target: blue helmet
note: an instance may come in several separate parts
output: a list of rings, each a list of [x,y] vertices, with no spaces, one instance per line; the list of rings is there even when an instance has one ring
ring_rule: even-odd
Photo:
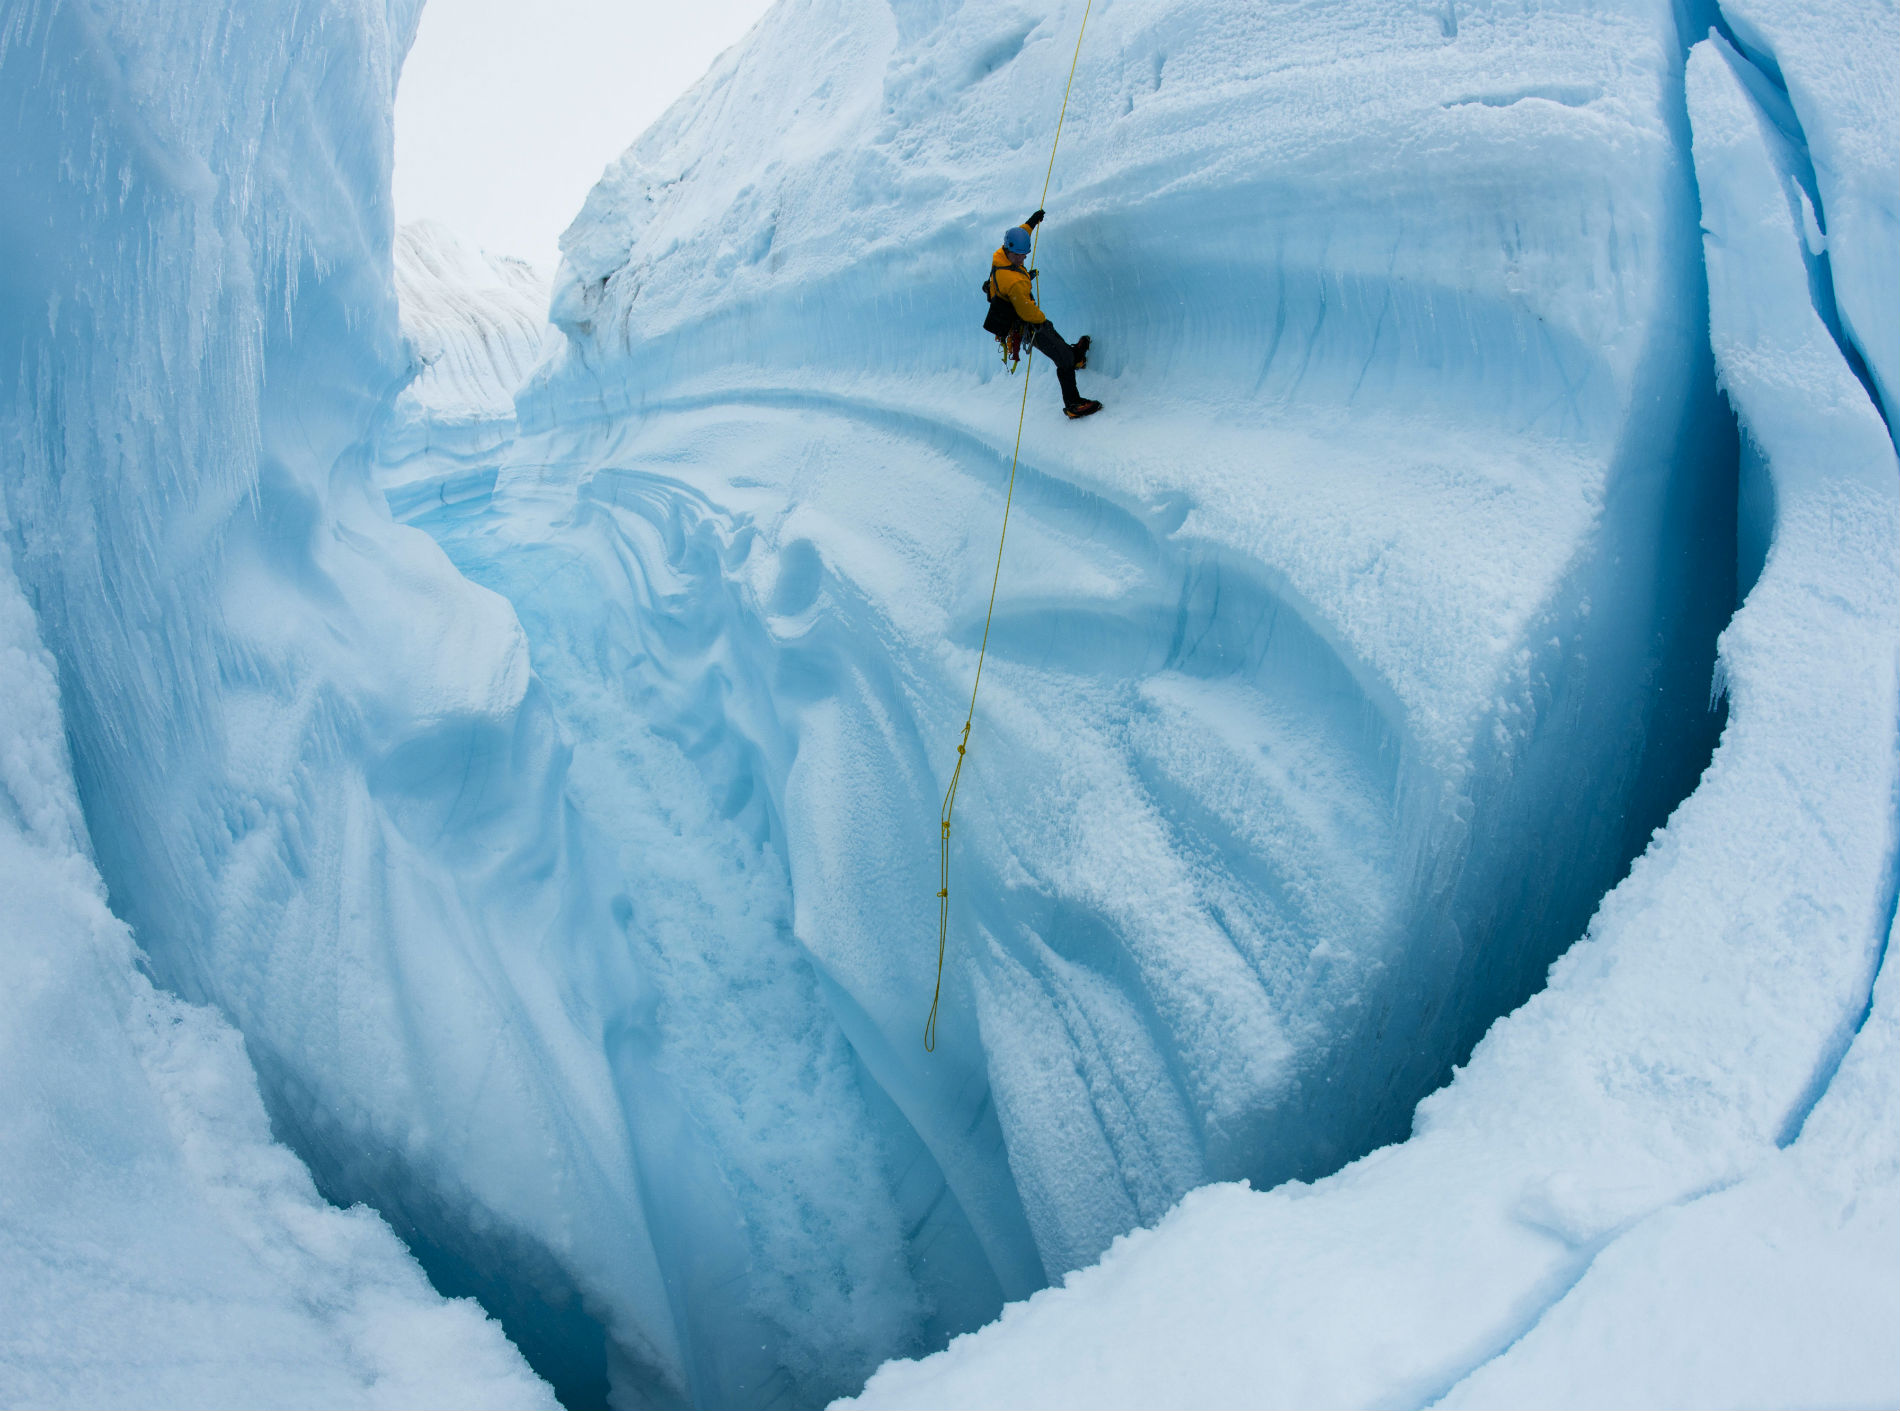
[[[1032,247],[1032,237],[1029,230],[1019,225],[1009,229],[1003,239],[1003,249],[1012,254],[1025,255],[1029,253]]]

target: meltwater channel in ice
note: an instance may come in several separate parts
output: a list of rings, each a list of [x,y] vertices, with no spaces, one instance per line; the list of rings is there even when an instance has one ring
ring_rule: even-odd
[[[1015,389],[975,379],[969,278],[1047,159],[1024,114],[1056,105],[1079,10],[1038,25],[986,10],[841,5],[777,13],[607,175],[570,233],[552,304],[563,339],[516,399],[492,402],[487,453],[415,454],[465,396],[417,392],[396,421],[380,475],[399,516],[434,533],[465,573],[511,599],[577,753],[570,796],[602,837],[632,837],[618,909],[637,948],[752,900],[715,948],[669,940],[642,965],[668,1036],[626,1103],[638,1146],[698,1070],[762,1104],[723,1126],[713,1102],[693,1133],[727,1177],[717,1219],[666,1170],[645,1192],[652,1224],[747,1230],[674,1284],[695,1390],[734,1385],[728,1269],[776,1250],[783,1286],[753,1282],[751,1315],[783,1330],[840,1271],[824,1190],[868,1192],[899,1218],[859,1230],[866,1265],[903,1271],[876,1293],[885,1336],[929,1341],[1075,1267],[1209,1179],[1316,1177],[1409,1128],[1412,1110],[1497,1014],[1528,994],[1708,757],[1714,632],[1736,599],[1734,436],[1708,361],[1693,178],[1680,136],[1681,35],[1652,10],[1410,36],[1343,9],[1311,34],[1220,7],[1181,7],[1166,23],[1108,12],[1084,57],[1042,254],[1045,299],[1068,333],[1095,332],[1091,372],[1116,429],[1070,428],[1034,393],[967,794],[944,1043],[922,1052],[936,883],[932,829],[979,635],[1008,456]],[[750,1073],[821,1072],[829,1032],[861,1098],[814,1113]],[[753,1140],[765,1110],[808,1132],[803,1170]],[[417,289],[404,305],[420,336],[449,346],[445,295]],[[1344,127],[1326,85],[1352,81],[1358,98]],[[706,851],[642,835],[655,814]],[[1284,63],[1263,73],[1221,57],[1270,50]],[[897,1153],[851,1166],[854,1139]]]
[[[237,1236],[173,1297],[59,1252],[160,1205],[126,1184],[65,1200],[23,1140],[3,1229],[96,1318],[187,1330],[174,1384],[265,1401],[241,1358],[203,1336],[205,1287],[282,1302],[287,1402],[545,1397],[495,1324],[567,1405],[815,1405],[863,1388],[866,1405],[1061,1400],[1037,1366],[1100,1368],[1100,1396],[1378,1403],[1531,1399],[1587,1362],[1650,1400],[1722,1385],[1719,1366],[1595,1354],[1641,1327],[1651,1248],[1751,1250],[1716,1235],[1798,1217],[1807,1304],[1845,1203],[1870,1202],[1856,1242],[1880,1249],[1884,1146],[1834,1162],[1892,1100],[1874,986],[1893,905],[1894,469],[1879,397],[1895,376],[1894,217],[1878,186],[1896,109],[1861,65],[1893,20],[1877,3],[1836,21],[1766,4],[1278,8],[1205,0],[1092,10],[1039,251],[1043,300],[1067,335],[1094,334],[1087,388],[1109,411],[1071,426],[1037,365],[960,821],[944,1020],[934,1056],[920,1042],[935,964],[936,822],[983,624],[1018,398],[977,327],[986,255],[1039,188],[1083,5],[889,0],[781,3],[605,175],[569,231],[556,279],[388,218],[388,97],[415,15],[353,0],[219,15],[42,0],[0,29],[10,177],[51,225],[6,218],[7,552],[22,589],[5,638],[31,683],[1,867],[57,855],[68,890],[32,912],[86,945],[7,952],[17,974],[78,954],[115,977],[90,1019],[129,1118],[58,1129],[81,1166],[127,1151],[170,1172],[161,1207]],[[141,1364],[102,1347],[87,1385],[48,1367],[55,1334],[13,1317],[0,1337],[0,1387],[30,1401],[107,1399]],[[73,1081],[69,1051],[23,1039],[8,1062]],[[1728,1320],[1772,1353],[1773,1298]],[[1843,1397],[1900,1380],[1844,1354]],[[74,981],[19,1010],[46,1035]],[[1870,1324],[1824,1319],[1850,1351]]]

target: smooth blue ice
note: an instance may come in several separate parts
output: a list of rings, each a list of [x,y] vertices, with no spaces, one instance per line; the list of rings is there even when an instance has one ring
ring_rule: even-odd
[[[11,1096],[0,1199],[8,1254],[56,1277],[102,1349],[152,1329],[185,1329],[167,1384],[181,1401],[260,1400],[258,1365],[282,1367],[283,1402],[508,1401],[545,1395],[480,1316],[421,1287],[475,1296],[570,1405],[813,1405],[876,1377],[871,1402],[1164,1399],[1414,1404],[1534,1398],[1643,1318],[1642,1244],[1630,1231],[1721,1186],[1728,1205],[1647,1226],[1656,1247],[1704,1251],[1794,1211],[1821,1230],[1893,1163],[1868,1146],[1867,1183],[1816,1175],[1890,1109],[1876,973],[1894,910],[1895,484],[1879,409],[1892,368],[1891,202],[1877,180],[1894,106],[1842,40],[1876,53],[1892,8],[1871,4],[1837,33],[1747,0],[1692,15],[1660,2],[1265,8],[1235,0],[1096,4],[1038,254],[1046,303],[1061,328],[1097,341],[1084,389],[1108,412],[1071,426],[1034,364],[1007,555],[954,841],[944,1020],[934,1055],[921,1048],[934,971],[937,811],[983,628],[1019,393],[977,328],[987,255],[1040,190],[1081,4],[1028,13],[1006,0],[787,0],[605,174],[565,238],[553,287],[435,227],[392,231],[388,115],[409,5],[262,3],[231,11],[36,0],[0,13],[0,429],[9,455],[0,595],[8,693],[25,724],[0,738],[11,1093],[72,1091],[95,1081],[120,1113],[110,1124]],[[0,1334],[0,1400],[115,1400],[14,1310]],[[208,1229],[200,1269],[126,1240],[116,1265],[87,1261],[102,1223]],[[252,1361],[206,1330],[224,1307],[253,1307],[278,1341]],[[62,1215],[65,1171],[150,1170],[160,1183],[100,1179]]]
[[[375,857],[340,832],[380,731],[407,731],[383,633],[372,655],[347,600],[412,612],[418,597],[391,592],[404,567],[452,604],[470,596],[425,539],[393,527],[348,448],[406,372],[387,272],[388,105],[414,14],[378,5],[204,7],[27,3],[0,13],[0,442],[6,446],[0,517],[0,1404],[11,1406],[554,1405],[549,1389],[473,1302],[445,1302],[379,1214],[326,1204],[305,1164],[272,1135],[287,1072],[254,1019],[272,988],[315,1029],[346,1030],[349,1012],[388,1012],[381,983],[339,984],[342,1005],[322,1003],[339,958],[341,867]]]

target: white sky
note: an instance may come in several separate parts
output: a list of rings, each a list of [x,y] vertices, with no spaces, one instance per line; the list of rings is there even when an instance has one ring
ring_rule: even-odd
[[[769,5],[765,0],[427,0],[417,38],[403,71],[396,107],[395,207],[398,221],[435,217],[484,249],[528,258],[551,274],[558,259],[557,241],[603,169],[700,76],[721,51],[738,40]]]

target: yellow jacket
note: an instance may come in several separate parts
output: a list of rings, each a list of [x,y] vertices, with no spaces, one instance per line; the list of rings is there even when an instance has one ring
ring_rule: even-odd
[[[1013,266],[1006,251],[1000,247],[993,254],[991,275],[988,285],[992,297],[1006,299],[1023,322],[1030,325],[1040,325],[1049,321],[1035,301],[1032,283],[1026,271]]]

